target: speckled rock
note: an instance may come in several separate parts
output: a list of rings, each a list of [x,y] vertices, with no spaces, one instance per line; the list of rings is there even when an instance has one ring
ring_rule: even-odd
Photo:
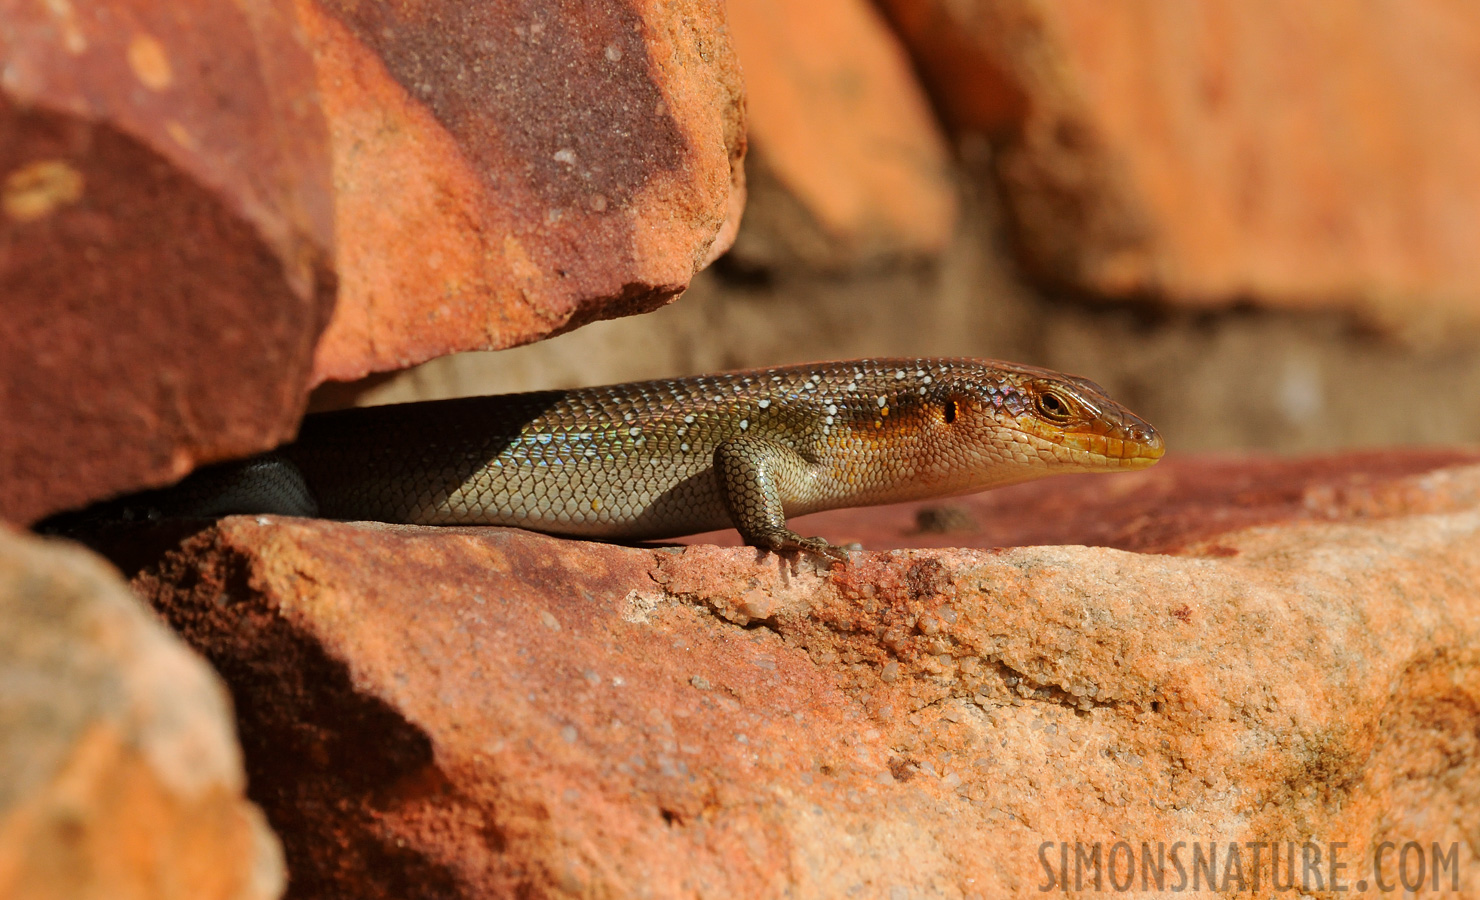
[[[328,136],[317,103],[313,63],[296,36],[288,0],[177,7],[140,0],[107,0],[77,4],[0,0],[0,346],[0,519],[26,522],[109,495],[169,483],[200,463],[264,450],[290,438],[305,400],[314,343],[333,303],[331,260],[333,238]]]
[[[390,3],[307,0],[298,6],[312,45],[333,143],[341,293],[334,317],[318,348],[315,379],[347,380],[411,365],[454,351],[511,347],[597,319],[647,311],[676,297],[696,271],[730,246],[743,204],[743,95],[718,0],[629,0],[420,4],[413,14]]]
[[[0,898],[7,900],[272,900],[280,895],[285,881],[280,848],[257,808],[243,798],[243,771],[226,694],[218,678],[141,606],[114,569],[87,551],[55,541],[44,541],[0,529]]]
[[[993,897],[1035,893],[1057,869],[1058,848],[1217,841],[1222,887],[1229,842],[1341,843],[1344,884],[1398,878],[1368,862],[1385,841],[1441,846],[1446,874],[1472,894],[1480,885],[1480,734],[1480,468],[1391,459],[1392,477],[1350,475],[1339,491],[1306,465],[1207,463],[1201,479],[1234,478],[1240,486],[1224,531],[1186,515],[1197,495],[1126,479],[1120,508],[1082,495],[1097,515],[1184,524],[1189,534],[1175,556],[1082,546],[867,551],[831,572],[734,547],[623,548],[494,529],[429,529],[260,517],[224,519],[143,563],[133,583],[216,666],[235,692],[253,792],[286,844],[294,896],[559,897]],[[1313,486],[1292,508],[1293,473],[1303,472]],[[1169,484],[1198,482],[1191,462]],[[1265,508],[1255,528],[1237,506]],[[1255,877],[1245,848],[1242,878]]]
[[[1445,322],[1480,323],[1480,258],[1470,250],[1480,223],[1480,120],[1452,114],[1480,103],[1480,6],[1448,0],[1385,0],[1367,5],[1291,4],[1270,0],[1103,2],[1096,0],[883,0],[948,117],[959,130],[987,130],[1002,141],[998,169],[1026,259],[1040,276],[1100,295],[1153,297],[1191,306],[1224,306],[1245,300],[1269,307],[1352,309],[1374,322],[1423,334],[1438,332]]]
[[[782,0],[728,0],[728,17],[736,52],[745,73],[750,149],[747,165],[751,201],[732,256],[747,266],[851,269],[885,260],[929,258],[942,252],[953,233],[957,209],[948,148],[906,54],[877,11],[867,0],[816,0],[804,4]]]

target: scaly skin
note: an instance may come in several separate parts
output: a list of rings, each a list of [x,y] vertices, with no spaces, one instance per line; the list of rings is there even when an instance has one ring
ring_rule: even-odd
[[[972,359],[877,359],[813,364],[561,391],[470,398],[347,410],[308,417],[297,442],[258,462],[252,473],[236,467],[230,502],[208,474],[194,493],[215,492],[213,512],[266,511],[430,525],[506,525],[565,535],[634,539],[661,538],[733,526],[752,544],[778,551],[802,549],[841,559],[842,552],[820,538],[803,538],[785,527],[787,517],[821,510],[963,494],[1060,473],[1143,469],[1160,459],[1164,448],[1157,431],[1086,380],[1028,366]]]

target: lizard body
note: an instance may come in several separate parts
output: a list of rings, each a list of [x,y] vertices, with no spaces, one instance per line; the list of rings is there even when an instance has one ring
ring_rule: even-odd
[[[777,550],[803,549],[840,558],[842,553],[820,538],[803,538],[786,527],[786,518],[826,509],[957,495],[1067,472],[1134,470],[1152,465],[1164,451],[1157,431],[1087,380],[1029,366],[975,359],[870,359],[791,366],[577,389],[465,398],[345,410],[306,417],[297,441],[248,464],[229,464],[192,475],[177,493],[198,514],[265,512],[432,525],[512,525],[556,534],[605,538],[654,539],[735,526],[750,544]]]

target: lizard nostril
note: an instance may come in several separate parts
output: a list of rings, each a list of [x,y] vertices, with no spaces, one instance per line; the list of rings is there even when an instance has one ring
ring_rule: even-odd
[[[1147,423],[1138,421],[1122,423],[1121,433],[1126,443],[1126,449],[1131,456],[1155,458],[1160,456],[1164,449],[1162,439],[1159,433]]]

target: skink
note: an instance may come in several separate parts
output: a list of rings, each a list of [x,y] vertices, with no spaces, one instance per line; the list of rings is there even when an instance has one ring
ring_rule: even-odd
[[[625,539],[657,539],[734,526],[749,544],[776,551],[804,550],[843,560],[843,552],[820,537],[802,537],[787,527],[787,518],[815,511],[963,494],[1060,473],[1125,471],[1148,467],[1164,454],[1158,432],[1088,380],[1034,367],[977,359],[868,359],[781,367],[579,389],[466,398],[344,410],[306,417],[297,441],[257,460],[201,470],[171,493],[173,510],[205,515],[257,512],[432,525],[505,525],[562,535]]]

